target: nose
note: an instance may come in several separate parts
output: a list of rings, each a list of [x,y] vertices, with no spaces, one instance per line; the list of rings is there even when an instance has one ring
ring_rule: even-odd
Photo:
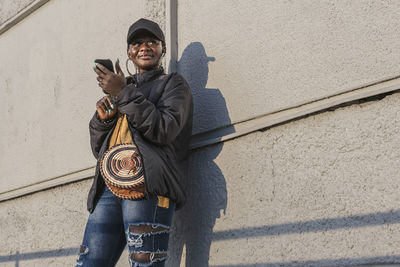
[[[147,42],[144,42],[140,45],[139,50],[140,51],[146,51],[150,49],[150,47]]]

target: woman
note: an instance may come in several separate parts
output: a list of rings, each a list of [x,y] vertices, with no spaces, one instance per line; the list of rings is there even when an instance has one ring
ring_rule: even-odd
[[[115,266],[126,244],[128,244],[131,266],[164,266],[167,254],[169,231],[174,210],[183,206],[186,200],[185,189],[185,160],[187,156],[192,128],[192,118],[193,108],[191,91],[183,77],[176,73],[165,75],[160,63],[166,51],[164,34],[156,23],[142,18],[130,26],[127,38],[128,46],[127,50],[128,60],[132,61],[136,68],[136,74],[125,78],[117,59],[115,74],[99,64],[94,67],[99,85],[108,95],[100,99],[96,105],[96,112],[89,124],[92,151],[98,160],[94,181],[88,195],[88,209],[90,213],[80,251],[78,266]],[[128,189],[122,189],[103,177],[107,176],[103,170],[102,162],[108,151],[121,144],[130,144],[136,146],[138,159],[143,170],[144,185]]]

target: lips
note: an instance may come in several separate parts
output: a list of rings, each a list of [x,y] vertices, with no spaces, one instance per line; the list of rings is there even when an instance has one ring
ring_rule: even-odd
[[[153,58],[155,56],[152,55],[147,54],[139,56],[139,58],[145,60],[149,60]]]

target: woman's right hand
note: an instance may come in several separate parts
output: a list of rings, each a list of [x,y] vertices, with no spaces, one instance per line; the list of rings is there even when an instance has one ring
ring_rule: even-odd
[[[104,96],[96,103],[96,107],[98,115],[101,120],[107,120],[111,118],[118,112],[118,108],[117,107],[112,101],[110,96]]]

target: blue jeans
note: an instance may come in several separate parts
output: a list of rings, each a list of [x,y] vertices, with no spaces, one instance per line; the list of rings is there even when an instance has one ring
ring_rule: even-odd
[[[158,196],[150,196],[146,199],[140,200],[127,200],[116,197],[106,186],[93,212],[89,216],[84,235],[83,242],[80,248],[79,257],[77,266],[88,267],[102,267],[115,266],[127,243],[128,244],[131,264],[132,267],[145,267],[149,266],[158,267],[164,266],[167,255],[169,232],[175,205],[170,200],[168,205],[160,205]]]

